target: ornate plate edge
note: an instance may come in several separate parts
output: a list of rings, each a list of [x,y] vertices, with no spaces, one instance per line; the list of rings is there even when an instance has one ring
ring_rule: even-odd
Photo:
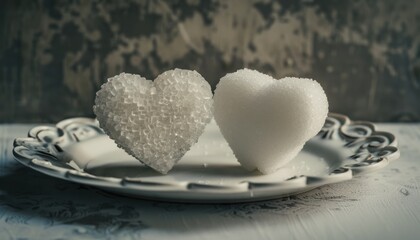
[[[143,181],[139,179],[125,178],[102,177],[83,172],[72,168],[70,161],[60,161],[56,156],[66,159],[59,146],[74,141],[80,141],[103,133],[95,119],[85,118],[72,118],[61,121],[54,127],[48,126],[39,126],[30,130],[27,138],[16,138],[14,142],[13,154],[15,159],[22,164],[45,174],[74,182],[98,187],[117,188],[123,187],[135,190],[150,191],[186,191],[219,193],[246,192],[252,190],[300,188],[313,188],[323,185],[349,180],[355,175],[363,174],[383,168],[391,161],[398,159],[400,155],[395,136],[388,132],[377,131],[373,123],[361,121],[351,121],[346,115],[330,113],[323,127],[316,137],[327,139],[341,138],[345,140],[345,147],[357,149],[352,157],[356,162],[339,168],[324,177],[306,176],[296,176],[280,182],[258,182],[246,181],[232,185],[225,185],[205,184],[194,182],[181,182],[175,183]]]

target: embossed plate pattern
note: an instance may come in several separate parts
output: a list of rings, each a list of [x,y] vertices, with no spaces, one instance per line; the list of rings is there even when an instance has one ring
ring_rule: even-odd
[[[306,144],[304,148],[294,160],[275,173],[268,175],[247,172],[240,167],[213,120],[207,127],[199,141],[167,175],[161,175],[146,167],[117,147],[99,127],[96,120],[87,118],[74,118],[61,121],[55,126],[39,126],[30,130],[27,138],[19,138],[15,139],[13,152],[15,159],[24,165],[42,173],[58,178],[103,189],[124,195],[157,200],[183,202],[244,202],[277,198],[304,192],[323,185],[349,180],[356,175],[378,170],[399,157],[396,138],[391,133],[378,131],[371,122],[351,121],[344,115],[330,113],[321,131]]]

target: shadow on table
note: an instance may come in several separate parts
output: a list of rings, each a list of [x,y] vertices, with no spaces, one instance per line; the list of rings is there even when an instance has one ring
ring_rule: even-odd
[[[149,201],[123,197],[101,191],[101,190],[52,178],[24,167],[14,167],[0,175],[0,213],[7,222],[31,224],[40,222],[47,227],[66,225],[76,234],[92,234],[98,237],[110,234],[138,234],[145,229],[154,229],[162,231],[202,231],[221,228],[227,228],[252,224],[252,221],[280,223],[294,217],[300,218],[326,211],[335,210],[340,211],[339,207],[343,202],[350,203],[358,200],[343,196],[337,195],[328,186],[292,197],[275,200],[252,203],[230,204],[181,204]]]

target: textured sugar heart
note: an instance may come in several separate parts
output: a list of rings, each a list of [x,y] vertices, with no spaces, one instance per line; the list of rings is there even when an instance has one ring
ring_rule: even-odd
[[[94,110],[101,127],[116,143],[128,153],[150,167],[161,173],[166,174],[182,157],[198,139],[204,130],[205,125],[212,119],[213,103],[212,94],[210,86],[200,74],[195,71],[177,69],[163,72],[153,82],[138,75],[123,73],[109,79],[96,94]]]
[[[254,70],[242,69],[224,76],[217,85],[214,96],[214,117],[223,135],[229,144],[238,160],[243,167],[251,171],[256,169],[265,174],[274,172],[291,160],[297,155],[307,141],[318,133],[324,124],[328,111],[328,103],[327,98],[321,86],[315,80],[289,77],[277,80],[267,75]]]

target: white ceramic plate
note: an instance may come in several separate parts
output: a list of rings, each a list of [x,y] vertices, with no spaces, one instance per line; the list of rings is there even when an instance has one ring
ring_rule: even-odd
[[[75,118],[62,121],[55,126],[38,126],[29,131],[28,138],[19,138],[15,140],[13,153],[17,161],[39,172],[68,181],[89,185],[120,194],[149,199],[182,202],[244,202],[277,198],[304,192],[323,185],[349,180],[355,175],[377,170],[387,165],[389,161],[399,158],[396,139],[391,133],[376,131],[374,125],[368,122],[352,122],[345,116],[337,114],[330,114],[323,128],[318,135],[310,140],[296,158],[279,171],[269,175],[262,175],[256,172],[248,172],[242,169],[227,144],[214,121],[209,124],[199,141],[167,175],[162,175],[148,168],[116,146],[116,144],[105,135],[94,119],[84,118]]]

